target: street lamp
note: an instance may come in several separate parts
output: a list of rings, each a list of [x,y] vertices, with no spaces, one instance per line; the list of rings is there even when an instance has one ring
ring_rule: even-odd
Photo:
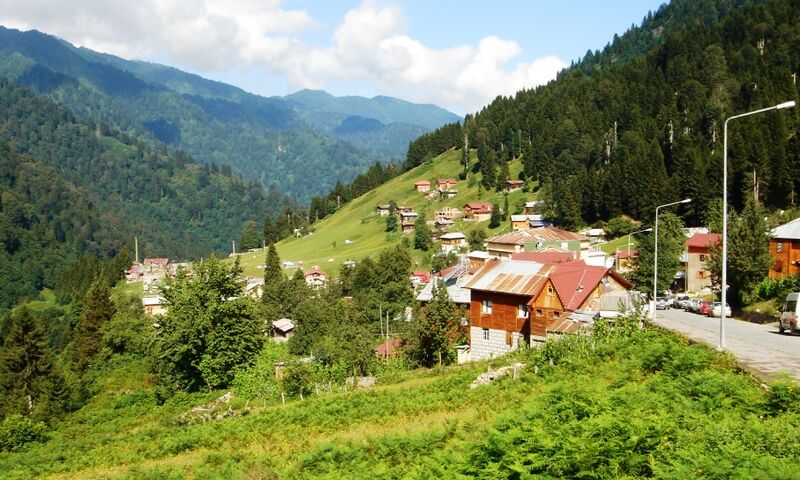
[[[723,167],[723,217],[722,240],[722,263],[721,296],[720,339],[718,350],[724,350],[725,346],[725,327],[727,296],[727,136],[728,122],[731,120],[764,112],[772,110],[785,109],[792,108],[796,105],[795,101],[788,101],[773,106],[740,114],[727,118],[724,123]]]
[[[654,269],[653,292],[653,301],[651,309],[652,321],[655,322],[656,310],[657,285],[658,261],[658,210],[667,207],[682,204],[690,203],[692,199],[688,198],[682,200],[658,206],[655,211],[655,226],[654,233],[655,237],[654,258]]]
[[[627,252],[629,258],[630,258],[631,252],[632,239],[632,235],[645,232],[650,232],[654,229],[652,228],[649,228],[645,229],[629,233],[628,235],[628,239]]]

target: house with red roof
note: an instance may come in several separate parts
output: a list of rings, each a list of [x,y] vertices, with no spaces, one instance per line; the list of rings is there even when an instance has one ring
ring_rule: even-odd
[[[587,265],[582,259],[552,264],[545,264],[532,261],[499,259],[489,259],[470,279],[463,287],[470,290],[469,360],[476,360],[489,358],[509,352],[524,344],[531,345],[544,340],[551,334],[569,333],[582,328],[581,323],[568,317],[575,312],[591,318],[604,312],[608,314],[617,313],[621,302],[628,306],[628,292],[633,285],[612,269],[599,266]]]
[[[504,186],[504,191],[508,193],[519,190],[523,188],[525,183],[523,180],[512,179],[505,181]]]
[[[464,205],[463,209],[464,213],[464,219],[471,221],[485,221],[490,219],[493,207],[491,203],[487,202],[471,202]]]
[[[437,188],[441,191],[446,191],[455,188],[457,180],[453,178],[439,178],[436,180]]]
[[[417,285],[421,285],[428,284],[431,280],[431,275],[429,271],[423,270],[414,270],[411,274],[410,278],[412,285],[416,286]]]
[[[375,346],[374,349],[375,354],[378,359],[383,359],[396,356],[400,354],[402,350],[403,342],[401,339],[389,339],[388,341],[384,341]]]
[[[304,271],[304,276],[307,284],[314,288],[319,288],[325,285],[327,278],[326,273],[317,266],[313,266],[311,269]]]
[[[711,287],[712,281],[709,266],[709,248],[715,245],[719,245],[721,241],[721,235],[713,233],[701,233],[699,231],[686,240],[686,254],[684,258],[685,284],[686,292],[697,292]]]
[[[414,187],[415,191],[422,193],[428,192],[431,188],[431,182],[427,180],[423,180],[415,182]]]

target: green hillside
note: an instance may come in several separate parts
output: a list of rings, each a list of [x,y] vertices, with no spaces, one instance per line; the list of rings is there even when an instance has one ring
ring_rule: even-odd
[[[792,407],[800,397],[796,387],[780,382],[768,386],[733,369],[730,357],[653,329],[642,331],[633,325],[612,331],[600,328],[595,336],[576,336],[491,362],[495,369],[518,361],[524,364],[516,381],[508,376],[474,389],[469,384],[488,368],[486,363],[439,369],[380,373],[375,388],[347,391],[334,383],[333,392],[286,399],[286,405],[274,394],[249,398],[241,393],[211,412],[220,419],[187,421],[186,411],[220,397],[225,391],[180,394],[159,405],[155,389],[141,362],[112,356],[97,379],[98,392],[86,406],[64,419],[40,442],[30,443],[17,452],[0,452],[0,477],[13,478],[291,478],[796,478],[796,451],[800,434],[800,415]],[[268,383],[271,372],[260,372]]]
[[[376,214],[375,205],[389,203],[392,199],[399,205],[410,205],[428,220],[432,220],[435,212],[444,207],[462,208],[465,203],[472,201],[485,201],[496,202],[503,208],[503,194],[493,191],[480,191],[480,174],[470,174],[467,179],[457,182],[458,195],[448,200],[429,200],[413,189],[414,183],[421,180],[433,181],[437,178],[456,178],[462,170],[460,151],[453,150],[436,157],[430,162],[412,169],[345,205],[333,214],[314,224],[315,232],[308,237],[286,239],[276,245],[282,259],[294,262],[302,261],[304,266],[317,265],[328,273],[338,272],[340,265],[347,259],[355,260],[377,254],[386,247],[400,244],[405,237],[413,244],[413,234],[385,233],[386,219]],[[248,275],[260,276],[265,254],[261,251],[242,255],[242,263]],[[510,230],[510,221],[505,222],[498,228],[490,230],[487,221],[478,223],[458,221],[450,231],[460,231],[464,233],[476,228],[483,228],[490,234]],[[527,199],[532,199],[535,195],[517,191],[509,194],[509,205],[511,210],[516,213],[516,206]],[[419,265],[427,265],[429,253],[413,250],[413,254]],[[521,168],[520,161],[512,161],[509,166],[511,177],[515,179]],[[475,161],[474,151],[470,160]]]

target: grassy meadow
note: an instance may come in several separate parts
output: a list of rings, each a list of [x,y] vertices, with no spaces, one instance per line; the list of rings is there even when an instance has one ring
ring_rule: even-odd
[[[413,245],[413,234],[385,233],[385,219],[375,212],[376,205],[389,203],[392,199],[399,205],[410,205],[428,220],[433,220],[435,212],[444,207],[456,207],[461,209],[465,203],[472,201],[483,201],[496,202],[503,208],[503,194],[479,188],[481,174],[470,174],[468,179],[457,182],[458,195],[448,200],[429,200],[414,190],[414,183],[421,180],[429,180],[434,182],[436,178],[457,178],[462,169],[460,151],[450,151],[391,180],[362,196],[346,204],[336,212],[313,225],[315,232],[306,238],[290,238],[279,242],[276,246],[281,259],[303,264],[306,269],[315,264],[328,273],[337,273],[342,263],[349,259],[356,260],[369,256],[375,256],[386,247],[397,245],[406,237]],[[262,275],[265,253],[260,251],[239,255],[247,275],[258,276]],[[510,220],[490,231],[487,220],[481,223],[458,221],[452,230],[466,233],[475,228],[485,228],[490,235],[510,230]],[[509,194],[509,206],[513,213],[521,209],[521,202],[535,198],[535,194],[517,191]],[[518,159],[509,164],[511,178],[516,178],[523,167]],[[415,250],[413,254],[418,265],[426,265],[429,255]],[[473,151],[473,164],[476,159]]]
[[[46,443],[34,443],[18,453],[0,453],[0,478],[216,478],[237,479],[274,478],[797,478],[796,452],[800,451],[800,389],[784,381],[768,387],[733,368],[733,358],[658,330],[624,326],[612,331],[600,324],[594,337],[574,336],[486,363],[385,374],[372,389],[320,394],[285,402],[236,397],[230,405],[236,416],[202,423],[182,423],[181,414],[222,395],[222,391],[177,395],[159,406],[151,379],[138,359],[117,358],[109,363],[98,379],[99,391],[86,406],[57,425]],[[506,377],[474,389],[468,386],[489,365],[496,368],[516,361],[525,363],[518,380]]]

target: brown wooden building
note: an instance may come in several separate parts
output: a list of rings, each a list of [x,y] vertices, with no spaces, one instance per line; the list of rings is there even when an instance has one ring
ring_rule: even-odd
[[[769,251],[773,261],[769,273],[769,278],[778,278],[796,275],[800,272],[800,217],[776,228],[771,233],[772,237],[770,243]]]

